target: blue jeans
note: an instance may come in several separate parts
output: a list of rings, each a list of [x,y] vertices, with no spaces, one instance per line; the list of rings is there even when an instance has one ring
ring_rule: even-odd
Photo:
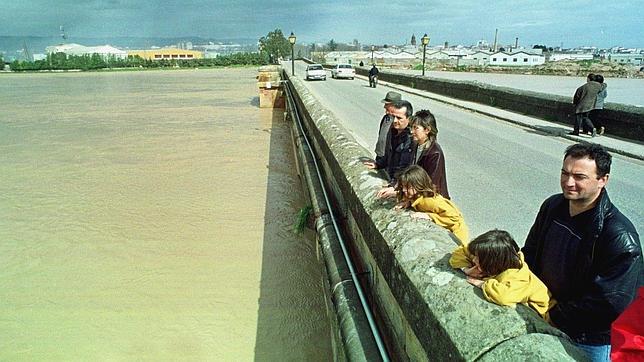
[[[590,361],[595,362],[610,362],[610,355],[611,345],[591,345],[576,343],[574,343],[577,347],[583,351],[589,359]]]

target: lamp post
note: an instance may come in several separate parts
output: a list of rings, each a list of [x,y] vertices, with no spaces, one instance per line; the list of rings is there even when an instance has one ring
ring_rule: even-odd
[[[288,38],[288,40],[291,45],[291,52],[292,74],[294,77],[294,45],[296,41],[296,36],[295,36],[292,31],[290,35]]]
[[[374,62],[374,53],[375,47],[373,44],[371,47],[371,57],[372,65],[376,64]]]
[[[430,40],[430,39],[427,34],[423,34],[425,35],[421,38],[421,40],[423,47],[423,57],[422,72],[422,76],[426,75],[425,74],[425,64],[426,48]]]

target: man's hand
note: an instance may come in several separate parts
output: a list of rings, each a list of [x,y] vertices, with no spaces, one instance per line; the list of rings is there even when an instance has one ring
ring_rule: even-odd
[[[483,284],[485,283],[483,280],[467,276],[467,282],[477,287],[482,288]]]
[[[363,163],[367,168],[372,169],[376,169],[377,166],[375,162],[371,161],[363,161]]]
[[[392,187],[388,186],[390,187],[384,187],[379,190],[376,195],[379,198],[391,198],[396,196],[396,190]]]

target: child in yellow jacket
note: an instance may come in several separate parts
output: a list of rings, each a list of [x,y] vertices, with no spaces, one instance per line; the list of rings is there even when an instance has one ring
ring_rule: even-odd
[[[435,188],[427,172],[421,167],[416,165],[412,165],[402,171],[398,175],[398,181],[397,186],[400,203],[396,208],[413,208],[416,212],[412,213],[412,217],[433,220],[436,224],[449,230],[457,236],[463,243],[467,243],[468,239],[468,229],[460,212],[451,200],[445,198],[435,191]]]
[[[550,305],[554,303],[544,283],[530,271],[518,246],[508,232],[500,230],[491,230],[477,237],[466,246],[457,248],[450,259],[450,264],[455,268],[461,268],[468,277],[468,282],[482,289],[485,297],[488,301],[501,305],[510,306],[520,303],[530,307],[539,313],[544,319],[548,320],[547,312]]]

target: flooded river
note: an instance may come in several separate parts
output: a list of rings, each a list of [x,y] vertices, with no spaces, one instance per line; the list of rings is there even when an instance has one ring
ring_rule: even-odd
[[[53,74],[13,74],[0,76],[0,256],[0,360],[330,360],[330,334],[322,288],[323,268],[317,260],[314,241],[291,232],[297,210],[306,204],[294,169],[288,129],[282,120],[282,111],[258,109],[255,69],[231,69]]]

